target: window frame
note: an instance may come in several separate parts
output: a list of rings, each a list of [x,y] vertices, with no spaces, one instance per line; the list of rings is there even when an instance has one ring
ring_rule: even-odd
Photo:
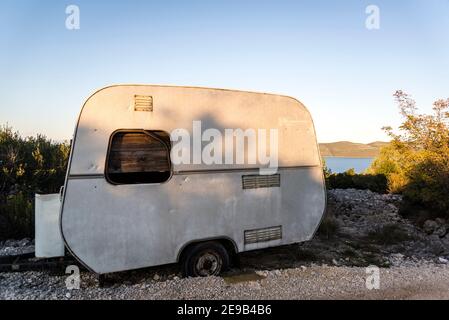
[[[173,166],[171,160],[171,144],[169,147],[165,141],[152,132],[164,132],[170,137],[169,133],[163,130],[156,130],[134,129],[118,129],[111,134],[109,138],[107,152],[105,162],[104,171],[104,175],[107,182],[112,185],[117,186],[122,186],[145,185],[159,185],[167,183],[172,179],[173,175]],[[141,133],[145,134],[158,141],[162,143],[165,148],[167,152],[168,158],[169,170],[170,174],[168,179],[162,182],[158,182],[150,183],[152,182],[138,183],[121,183],[113,181],[110,179],[108,171],[112,142],[115,136],[120,133]]]

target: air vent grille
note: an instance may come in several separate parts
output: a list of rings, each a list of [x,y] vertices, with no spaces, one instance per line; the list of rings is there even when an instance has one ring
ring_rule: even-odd
[[[252,230],[248,230],[244,232],[244,240],[245,244],[251,244],[263,242],[267,242],[269,241],[282,239],[282,229],[281,225],[276,227],[272,227],[263,229]]]
[[[280,174],[275,174],[277,175],[251,175],[243,176],[242,179],[243,185],[243,189],[248,189],[267,188],[280,187]]]
[[[134,109],[135,111],[139,111],[152,112],[153,110],[153,98],[152,96],[136,95],[135,94],[134,103]]]

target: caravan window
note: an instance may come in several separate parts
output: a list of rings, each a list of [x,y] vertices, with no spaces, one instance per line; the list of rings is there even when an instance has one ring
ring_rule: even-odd
[[[109,182],[116,184],[138,184],[161,183],[166,181],[171,177],[170,148],[170,139],[167,133],[159,131],[133,131],[131,132],[117,132],[112,137],[108,153],[106,176]]]

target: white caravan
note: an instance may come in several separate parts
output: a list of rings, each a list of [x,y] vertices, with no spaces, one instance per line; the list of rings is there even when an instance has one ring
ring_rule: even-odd
[[[216,275],[227,268],[235,254],[252,250],[303,242],[311,239],[319,226],[326,206],[326,193],[321,159],[311,116],[303,104],[293,98],[278,95],[205,88],[141,85],[118,85],[104,88],[92,95],[82,108],[74,134],[66,179],[62,195],[59,221],[62,238],[67,250],[92,272],[102,274],[180,262],[186,275],[193,276]],[[267,154],[276,154],[275,165],[261,159]],[[255,157],[250,153],[257,149],[259,153]],[[260,146],[267,146],[261,156]],[[188,141],[181,142],[184,136],[190,137]],[[268,138],[264,134],[276,133]],[[211,152],[212,141],[215,149]]]

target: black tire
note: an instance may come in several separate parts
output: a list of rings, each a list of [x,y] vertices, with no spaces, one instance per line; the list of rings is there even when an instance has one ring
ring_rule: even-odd
[[[196,244],[189,247],[183,256],[182,262],[183,274],[187,277],[199,277],[216,276],[229,268],[230,259],[227,251],[223,245],[218,242],[211,241]]]

